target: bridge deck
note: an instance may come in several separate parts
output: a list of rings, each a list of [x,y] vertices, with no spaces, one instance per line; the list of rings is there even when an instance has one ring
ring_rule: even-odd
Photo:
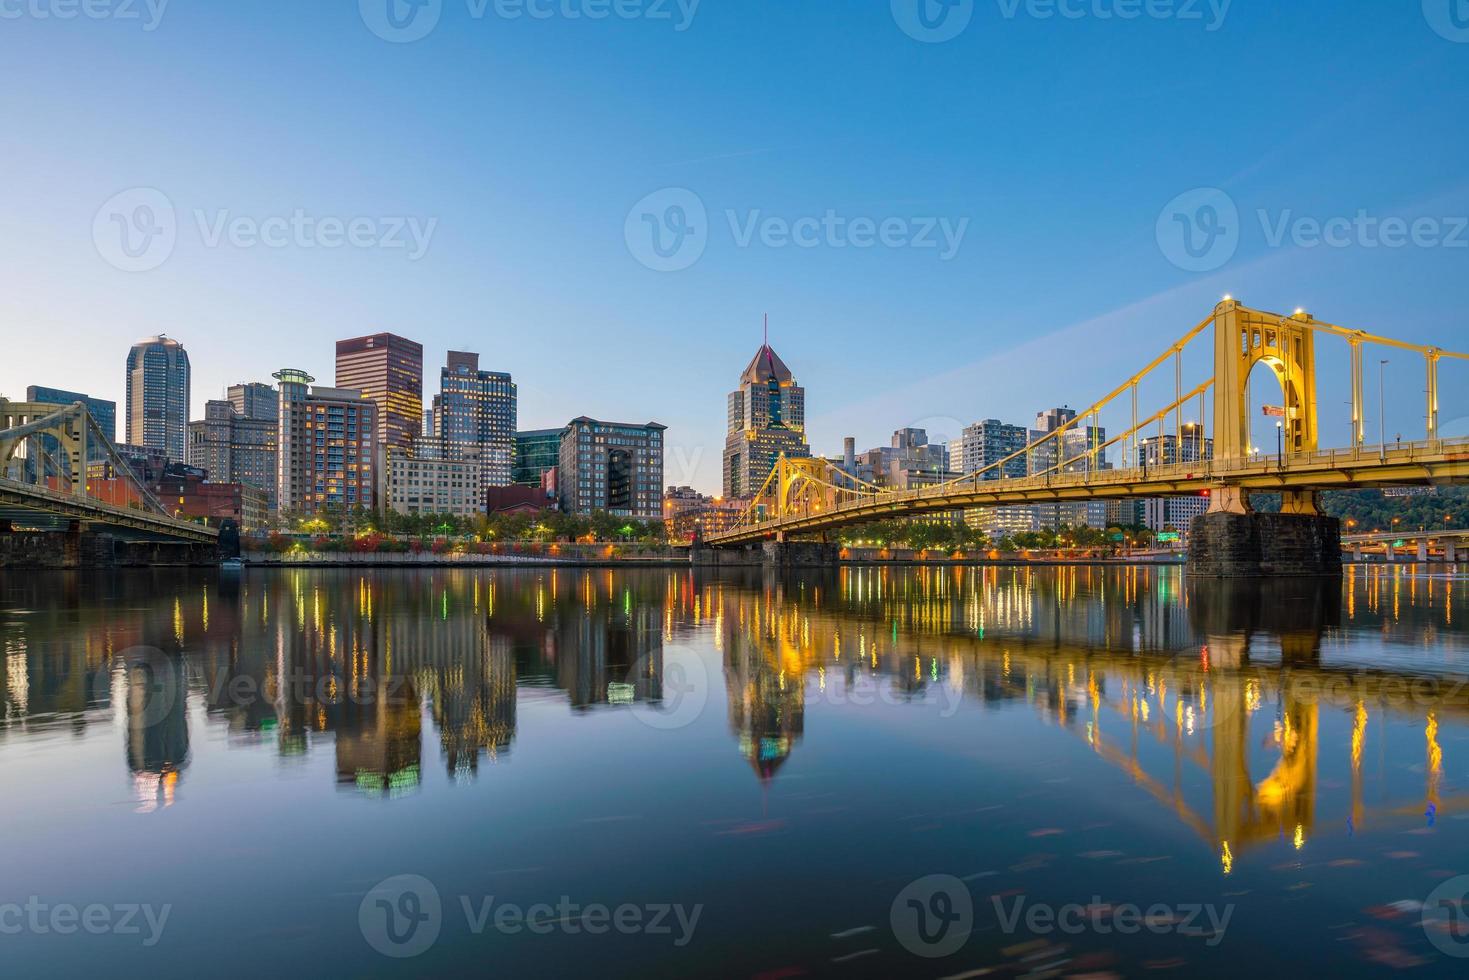
[[[6,479],[0,479],[0,521],[13,521],[16,525],[62,531],[74,520],[95,528],[102,528],[120,537],[144,540],[180,540],[211,544],[218,539],[218,531],[210,527],[146,511],[107,504],[89,497],[76,495]]]
[[[866,522],[949,511],[1050,502],[1195,495],[1233,486],[1254,492],[1344,489],[1469,482],[1469,437],[1402,444],[1386,448],[1368,447],[1284,456],[1258,456],[1243,460],[1219,460],[1132,469],[956,483],[858,497],[824,510],[813,510],[708,536],[711,545],[737,545],[767,539],[775,535],[813,533]]]

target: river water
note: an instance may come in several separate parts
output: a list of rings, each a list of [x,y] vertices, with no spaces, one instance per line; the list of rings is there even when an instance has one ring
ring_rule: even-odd
[[[354,976],[785,976],[1178,975],[1464,975],[1469,946],[1469,706],[1469,577],[1430,566],[1356,567],[1342,581],[1190,585],[1175,567],[861,568],[806,574],[584,569],[41,573],[0,574],[0,957],[6,976],[257,976],[275,972]]]

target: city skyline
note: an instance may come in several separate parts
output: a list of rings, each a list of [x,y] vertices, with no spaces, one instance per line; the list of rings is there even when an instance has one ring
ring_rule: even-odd
[[[12,398],[36,383],[124,402],[117,351],[135,338],[162,332],[182,339],[196,364],[191,420],[229,383],[265,379],[285,362],[331,378],[330,343],[378,329],[415,338],[434,365],[450,350],[475,350],[520,381],[521,428],[558,427],[574,416],[660,420],[669,426],[670,477],[716,491],[723,424],[699,370],[747,361],[769,309],[773,344],[819,397],[807,422],[812,447],[831,452],[846,434],[876,446],[894,429],[1005,416],[1009,406],[1090,402],[1103,378],[1124,376],[1154,354],[1148,339],[1194,323],[1222,295],[1420,340],[1450,335],[1469,296],[1462,249],[1447,228],[1438,246],[1373,247],[1353,229],[1349,247],[1311,246],[1298,223],[1469,216],[1458,105],[1469,49],[1440,35],[1415,3],[1396,11],[1352,1],[1323,19],[1310,10],[1233,3],[1223,23],[1012,17],[981,5],[961,36],[933,45],[904,34],[885,3],[835,16],[804,5],[758,3],[758,16],[705,3],[685,30],[654,21],[475,20],[450,4],[433,33],[410,45],[384,42],[349,4],[290,11],[290,32],[270,9],[171,6],[155,31],[120,22],[8,20],[0,54],[33,84],[0,95],[16,131],[32,135],[8,157],[11,229],[4,257],[15,284],[0,301],[7,329],[64,340],[73,353],[68,371],[31,353],[0,365],[0,390]],[[956,255],[932,249],[779,245],[766,221],[822,220],[830,210],[842,218],[970,220]],[[437,220],[427,251],[416,260],[406,226],[403,249],[270,247],[233,233],[231,223],[293,217]],[[641,200],[671,187],[689,190],[707,211],[711,240],[695,264],[672,273],[651,270],[629,251],[625,226]],[[149,271],[125,272],[99,254],[92,227],[111,197],[133,188],[158,189],[178,218],[173,254]],[[1156,226],[1173,198],[1216,187],[1237,207],[1243,232],[1228,262],[1203,273],[1181,268],[1160,248]],[[1150,65],[1160,44],[1176,65],[1223,64],[1232,56],[1294,65],[1291,92],[1252,72],[1154,85]],[[653,391],[617,382],[605,369],[635,350],[654,350],[671,369]],[[358,79],[360,99],[302,98],[291,74]],[[1342,391],[1322,391],[1324,441],[1346,442]],[[1444,421],[1469,426],[1469,394],[1445,384]],[[1386,368],[1389,386],[1420,386],[1420,366],[1400,357]],[[1387,430],[1413,432],[1414,406],[1388,401]],[[105,113],[88,96],[92,77],[115,80]],[[514,97],[426,98],[424,93],[509,91]],[[862,374],[879,356],[887,375],[878,387]],[[1140,104],[1148,106],[1149,128],[1128,125]]]

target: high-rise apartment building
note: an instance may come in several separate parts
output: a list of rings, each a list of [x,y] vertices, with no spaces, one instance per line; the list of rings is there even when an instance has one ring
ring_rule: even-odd
[[[664,447],[663,436],[666,427],[656,423],[641,425],[601,421],[582,416],[570,422],[561,440],[558,469],[558,489],[561,509],[567,513],[585,515],[599,510],[647,521],[662,518],[662,506]]]
[[[1072,424],[1069,429],[1038,445],[1029,454],[1029,472],[1033,475],[1057,472],[1066,473],[1086,473],[1110,468],[1101,449],[1107,441],[1104,427]],[[1059,530],[1064,527],[1080,527],[1103,528],[1109,525],[1107,504],[1096,501],[1073,501],[1032,505],[1035,529]],[[1033,445],[1077,419],[1077,411],[1062,406],[1037,413],[1035,429],[1029,434]]]
[[[240,483],[266,492],[266,508],[272,511],[277,507],[278,462],[277,457],[278,423],[272,398],[270,417],[252,419],[235,410],[234,401],[212,400],[206,402],[205,419],[189,422],[186,452],[188,465],[205,469],[212,483]],[[234,386],[231,393],[242,386]]]
[[[963,474],[971,474],[991,466],[981,478],[987,480],[1024,477],[1028,475],[1028,463],[1024,451],[1029,441],[1029,432],[1025,427],[1006,424],[994,419],[974,423],[964,429],[961,442],[961,465],[956,469]]]
[[[279,382],[278,461],[277,503],[280,510],[312,514],[326,506],[374,508],[378,421],[376,404],[354,390],[312,387],[313,378],[301,370],[283,369],[273,375]]]
[[[378,446],[408,449],[420,431],[423,406],[423,349],[421,344],[391,333],[381,333],[336,342],[335,382],[338,389],[355,390],[377,407],[376,436]]]
[[[441,369],[441,390],[434,400],[434,438],[440,442],[446,456],[479,461],[485,487],[511,484],[515,458],[515,439],[518,411],[516,386],[509,374],[480,370],[478,353],[449,351],[445,367]]]
[[[1102,448],[1106,442],[1106,429],[1098,426],[1072,425],[1069,429],[1035,448],[1030,455],[1029,472],[1036,475],[1048,472],[1081,473],[1110,468],[1106,462]],[[1076,421],[1077,411],[1067,408],[1053,408],[1037,414],[1035,430],[1030,433],[1031,442],[1036,442],[1066,425]]]
[[[803,458],[811,456],[805,434],[805,392],[796,382],[790,370],[768,344],[763,344],[740,377],[739,387],[728,395],[727,435],[723,461],[723,489],[725,499],[749,498],[758,492],[780,457]]]
[[[1182,428],[1181,438],[1177,432],[1141,439],[1137,448],[1136,465],[1140,467],[1153,467],[1178,463],[1189,463],[1213,460],[1213,439],[1206,437],[1203,427],[1197,423],[1185,423]]]
[[[171,459],[182,462],[184,458],[190,399],[191,368],[187,352],[179,342],[163,335],[141,339],[130,349],[127,359],[126,406],[125,427],[127,444],[166,451]]]
[[[1138,466],[1144,469],[1161,466],[1207,462],[1213,459],[1213,440],[1207,437],[1203,426],[1198,423],[1184,423],[1182,431],[1143,439],[1139,442],[1136,452]],[[1207,512],[1211,502],[1207,494],[1145,499],[1142,503],[1143,524],[1155,532],[1177,531],[1186,541],[1193,519]]]

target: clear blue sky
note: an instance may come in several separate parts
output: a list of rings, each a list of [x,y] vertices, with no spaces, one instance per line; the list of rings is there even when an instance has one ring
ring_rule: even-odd
[[[1206,0],[1190,7],[1201,15],[1117,19],[1118,0],[1070,0],[1081,18],[1034,17],[1047,8],[1006,0],[968,0],[969,25],[952,40],[928,44],[903,32],[888,0],[703,0],[686,26],[676,0],[621,0],[627,10],[672,16],[571,20],[598,0],[556,0],[550,18],[474,16],[480,0],[442,0],[435,29],[414,43],[389,43],[367,27],[389,0],[170,0],[153,30],[145,0],[136,20],[44,17],[64,0],[6,0],[0,7],[0,100],[2,393],[17,398],[34,382],[121,399],[128,344],[160,330],[181,339],[194,362],[194,416],[227,385],[298,365],[330,383],[335,339],[385,329],[423,341],[430,394],[446,348],[470,349],[520,382],[522,428],[556,425],[580,414],[669,425],[667,479],[717,489],[727,392],[760,342],[761,314],[770,312],[772,342],[807,388],[811,440],[818,451],[885,443],[895,427],[928,421],[937,432],[984,417],[1026,422],[1050,404],[1086,405],[1207,314],[1222,294],[1412,339],[1469,349],[1469,234],[1453,220],[1469,215],[1469,31],[1436,14],[1437,0],[1234,1],[1220,21]],[[223,215],[257,222],[299,211],[313,218],[437,221],[426,253],[414,261],[405,249],[212,244],[207,227]],[[739,237],[752,218],[819,219],[829,212],[918,232],[928,217],[968,223],[956,254],[916,247],[779,247]],[[113,195],[138,187],[160,190],[176,214],[177,242],[158,267],[133,273],[111,265],[94,239],[94,218]],[[688,268],[663,273],[644,266],[625,235],[634,204],[669,187],[689,190],[707,211],[704,250]],[[1203,272],[1178,267],[1157,233],[1161,213],[1180,193],[1219,187],[1239,211],[1237,251],[1205,255]],[[1355,230],[1341,247],[1269,240],[1280,222],[1353,217],[1432,219],[1425,242],[1392,249]],[[1389,367],[1388,430],[1419,433],[1421,366],[1399,355]],[[1445,369],[1444,427],[1469,434],[1469,368]],[[1346,440],[1345,372],[1323,385],[1324,441]]]

